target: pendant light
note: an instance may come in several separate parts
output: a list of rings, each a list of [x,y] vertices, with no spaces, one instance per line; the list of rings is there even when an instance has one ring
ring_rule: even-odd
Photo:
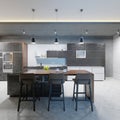
[[[57,33],[56,29],[54,32],[55,36],[54,44],[59,44]],[[57,22],[57,15],[58,9],[55,9],[56,17],[56,24]]]
[[[34,37],[31,39],[33,45],[34,43],[35,45],[35,38]]]
[[[84,37],[81,35],[79,39],[79,43],[78,44],[84,44]],[[82,13],[83,13],[83,9],[80,9],[80,12],[82,16]],[[88,30],[86,29],[85,34],[88,34]],[[82,29],[81,29],[81,34],[83,33]],[[81,16],[81,17],[83,17]]]
[[[55,29],[54,35],[55,33],[55,37],[54,44],[59,44],[58,38],[56,30]]]
[[[118,29],[116,33],[119,37],[120,35],[120,30]]]
[[[81,37],[80,38],[79,44],[84,44],[84,37],[83,36]]]
[[[33,36],[31,40],[32,44],[36,44],[35,39]],[[32,10],[33,16],[32,17],[34,21],[34,16],[35,10],[33,7]]]
[[[23,28],[22,34],[25,35],[26,33],[24,29]]]

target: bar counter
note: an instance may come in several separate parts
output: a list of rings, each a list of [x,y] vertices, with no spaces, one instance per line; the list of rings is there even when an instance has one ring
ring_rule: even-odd
[[[59,70],[37,70],[39,69],[35,70],[36,69],[32,70],[29,70],[24,72],[24,74],[32,73],[36,75],[38,75],[42,77],[44,77],[43,84],[44,82],[44,81],[48,81],[49,75],[51,73],[58,73],[65,72],[63,73],[67,76],[68,75],[73,75],[71,76],[78,74],[76,73],[87,74],[92,74],[93,78],[92,81],[92,85],[91,83],[92,87],[92,99],[94,102],[94,75],[91,73],[87,71],[83,70],[71,70],[64,72],[66,71],[61,70],[57,71]],[[13,96],[18,96],[19,94],[19,74],[9,74],[7,75],[8,89],[8,95]],[[44,84],[44,86],[42,90],[40,91],[42,91],[41,96],[48,96],[48,90],[49,92],[48,85],[49,84]],[[56,86],[59,87],[56,89],[60,90],[60,86]],[[67,80],[66,81],[67,83]],[[71,91],[72,93],[72,90]],[[88,95],[89,97],[89,94]]]

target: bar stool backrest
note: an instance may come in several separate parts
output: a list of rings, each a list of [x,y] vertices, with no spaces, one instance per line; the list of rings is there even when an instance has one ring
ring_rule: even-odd
[[[65,82],[65,78],[63,73],[51,73],[49,76],[49,82],[53,84],[61,84]]]
[[[19,77],[21,79],[19,81],[25,84],[30,84],[34,83],[34,74],[31,73],[27,74],[21,73]]]
[[[74,83],[83,84],[90,84],[91,78],[92,80],[92,75],[88,73],[89,74],[81,74],[79,72],[76,76],[74,81],[76,82]]]

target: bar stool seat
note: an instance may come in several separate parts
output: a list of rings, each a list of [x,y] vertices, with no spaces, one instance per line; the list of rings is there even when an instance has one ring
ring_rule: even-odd
[[[32,101],[33,103],[33,111],[35,111],[35,81],[34,74],[22,74],[22,72],[19,76],[20,87],[19,96],[18,106],[17,111],[19,112],[21,102],[24,101]]]
[[[73,78],[74,82],[73,95],[73,101],[75,99],[76,104],[75,108],[76,112],[78,108],[78,102],[79,100],[78,95],[80,94],[84,94],[85,96],[85,100],[88,100],[86,99],[87,97],[90,102],[91,106],[91,111],[93,111],[92,97],[91,84],[92,75],[90,74],[82,74],[78,73],[75,78],[74,80]],[[85,91],[84,92],[80,92],[79,89],[79,85],[84,85]],[[89,93],[89,98],[88,96],[86,90],[87,92],[87,87],[88,85]]]
[[[65,112],[65,106],[64,93],[64,81],[65,83],[64,74],[62,73],[51,73],[49,76],[49,92],[48,105],[48,112],[50,108],[50,101],[63,101],[63,109]],[[60,85],[61,87],[61,93],[60,94],[62,95],[62,99],[61,97],[59,98],[53,98],[52,99],[53,95],[58,94],[56,90],[54,92],[53,85]]]

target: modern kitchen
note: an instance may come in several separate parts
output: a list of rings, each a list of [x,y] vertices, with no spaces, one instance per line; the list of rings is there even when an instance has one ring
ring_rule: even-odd
[[[26,4],[25,1],[20,2],[14,0],[15,8],[12,8],[12,3],[2,0],[2,4],[10,3],[10,10],[15,10],[12,19],[8,13],[7,8],[5,12],[6,14],[0,17],[0,94],[1,92],[0,101],[0,117],[6,120],[11,119],[15,120],[30,119],[38,120],[39,119],[50,120],[55,119],[59,120],[64,119],[68,120],[72,119],[91,120],[113,120],[111,119],[119,120],[120,116],[120,107],[119,103],[120,97],[119,93],[120,87],[120,67],[120,55],[120,19],[113,17],[117,14],[113,14],[107,18],[107,12],[103,14],[103,11],[97,11],[101,13],[101,15],[96,14],[91,21],[90,15],[85,7],[86,3],[82,1],[83,7],[79,7],[75,2],[77,8],[73,5],[74,1],[70,1],[70,6],[74,6],[74,10],[73,11],[68,7],[64,8],[67,4],[66,0],[64,5],[56,0],[52,0],[55,3],[54,8],[51,4],[48,8],[44,5],[50,4],[50,1],[42,1],[40,2],[36,0],[34,4],[30,0],[30,4]],[[116,6],[118,5],[111,0],[110,5]],[[23,8],[24,13],[17,10]],[[38,8],[38,3],[40,4],[41,8]],[[93,0],[98,6],[100,5]],[[100,6],[103,5],[101,0]],[[25,6],[21,6],[23,2]],[[38,14],[41,13],[41,18]],[[70,11],[66,12],[68,8]],[[39,11],[42,10],[43,14]],[[106,8],[105,5],[102,7]]]

